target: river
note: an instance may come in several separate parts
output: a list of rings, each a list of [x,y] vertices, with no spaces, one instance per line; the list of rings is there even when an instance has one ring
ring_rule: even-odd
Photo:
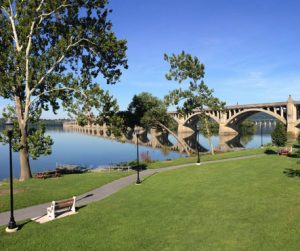
[[[52,147],[52,154],[48,156],[42,156],[37,160],[31,160],[31,167],[33,173],[41,171],[54,170],[57,164],[77,164],[93,168],[101,166],[106,166],[136,159],[136,144],[124,143],[96,136],[70,131],[66,131],[62,128],[49,128],[46,133],[52,137],[54,141],[54,145]],[[239,147],[243,146],[247,148],[252,148],[260,146],[263,139],[263,144],[270,143],[272,127],[266,125],[261,132],[259,125],[255,134],[251,136],[233,139],[230,146],[234,147]],[[185,154],[174,151],[167,151],[163,148],[158,149],[144,146],[140,146],[140,153],[148,153],[152,160],[157,160],[172,159],[185,156]],[[0,145],[0,180],[9,177],[9,158],[8,145]],[[19,157],[18,153],[13,153],[13,164],[14,176],[19,178]],[[205,148],[209,148],[207,139],[200,135],[199,140],[200,144]],[[217,135],[211,138],[215,147],[219,145],[220,139]],[[176,140],[170,136],[169,138],[170,142],[174,142]],[[195,135],[193,139],[194,141],[197,137]]]

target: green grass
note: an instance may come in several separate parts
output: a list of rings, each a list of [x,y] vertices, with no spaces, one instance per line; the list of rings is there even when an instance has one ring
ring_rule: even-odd
[[[21,230],[14,234],[6,234],[1,226],[0,245],[2,250],[121,250],[152,250],[167,251],[186,250],[190,251],[197,250],[299,250],[300,242],[300,179],[287,177],[283,172],[285,168],[299,169],[296,159],[272,155],[251,159],[189,167],[183,169],[157,174],[150,177],[139,186],[131,185],[102,201],[97,202],[80,209],[78,214],[41,225],[33,222],[25,222]]]
[[[270,149],[265,147],[263,147],[265,148],[241,149],[243,150],[224,152],[226,153],[218,153],[214,155],[207,154],[203,155],[201,155],[201,161],[221,160],[222,159],[234,158],[243,156],[247,156],[264,153],[266,149]],[[153,169],[157,168],[166,167],[184,164],[191,163],[196,163],[197,159],[198,158],[194,156],[192,157],[188,157],[165,161],[157,161],[148,164],[147,168]]]
[[[132,173],[133,172],[117,172],[113,173],[90,173],[66,175],[58,178],[52,178],[43,180],[41,179],[33,179],[23,182],[19,182],[18,180],[14,180],[14,189],[16,192],[14,195],[14,204],[15,208],[22,208],[54,200],[58,200],[82,194],[96,188],[108,183],[114,180]],[[0,212],[9,211],[9,181],[1,181],[2,185],[0,187]]]

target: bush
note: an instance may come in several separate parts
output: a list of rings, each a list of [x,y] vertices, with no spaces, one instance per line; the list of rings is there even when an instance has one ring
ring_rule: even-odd
[[[146,163],[151,163],[152,161],[148,151],[146,153],[144,152],[140,154],[141,160]]]
[[[285,145],[287,141],[287,134],[285,126],[281,123],[282,122],[277,121],[276,126],[274,130],[271,135],[272,139],[272,142],[277,146],[285,146]]]

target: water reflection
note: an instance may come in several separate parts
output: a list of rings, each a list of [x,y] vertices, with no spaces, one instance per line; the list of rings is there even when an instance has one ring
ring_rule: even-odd
[[[136,159],[136,148],[134,136],[130,132],[119,141],[115,139],[101,136],[110,134],[104,131],[95,130],[77,131],[65,130],[60,127],[48,127],[46,133],[53,138],[54,142],[52,154],[49,156],[42,156],[37,160],[31,160],[32,171],[36,172],[54,169],[57,163],[64,164],[77,164],[94,167],[101,166],[106,166],[112,163],[117,163]],[[175,137],[164,132],[153,132],[151,133],[144,132],[142,142],[140,153],[148,152],[152,160],[160,160],[177,158],[185,155],[183,147],[178,144]],[[274,127],[263,125],[263,135],[260,134],[260,125],[257,125],[255,133],[250,136],[213,136],[212,141],[215,148],[222,150],[227,150],[233,148],[240,148],[244,147],[249,148],[260,146],[262,138],[265,145],[271,142],[270,134]],[[186,134],[178,135],[179,138],[183,139],[189,150],[196,150],[197,146],[203,151],[207,151],[209,147],[208,141],[203,135],[199,135],[199,142],[197,142],[197,133],[192,134]],[[0,145],[0,179],[8,177],[8,145]],[[13,153],[13,159],[14,173],[15,177],[19,177],[19,157],[18,153]]]
[[[200,140],[197,140],[197,133],[182,133],[178,135],[177,134],[179,141],[173,136],[164,131],[159,131],[152,129],[149,131],[144,131],[140,134],[139,139],[140,144],[149,147],[161,149],[163,154],[169,151],[177,151],[183,154],[187,148],[190,153],[196,152],[198,148],[201,152],[205,152],[209,151],[210,147],[208,143],[208,139],[200,132],[199,136]],[[215,135],[211,137],[212,143],[215,149],[223,151],[239,148],[248,148],[260,146],[262,141],[265,144],[272,142],[270,135],[275,126],[274,124],[258,124],[256,125],[252,122],[245,121],[240,128],[240,133],[237,135]],[[119,140],[123,142],[135,144],[136,140],[135,135],[129,130],[121,139],[117,139],[107,132],[103,131],[103,128],[93,128],[93,129],[86,127],[82,128],[76,127],[64,128],[65,131],[73,131],[80,133],[87,134],[110,139]]]

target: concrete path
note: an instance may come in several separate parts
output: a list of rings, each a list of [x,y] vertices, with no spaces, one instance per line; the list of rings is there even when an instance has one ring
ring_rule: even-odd
[[[128,176],[124,177],[102,186],[98,188],[83,194],[77,197],[77,201],[76,206],[80,207],[81,206],[89,204],[89,203],[101,200],[117,192],[124,187],[136,181],[136,173]],[[46,203],[22,209],[14,210],[14,216],[16,221],[28,219],[44,215],[46,212],[46,208],[50,206],[51,202]],[[141,172],[140,175],[141,179],[154,174],[183,168],[196,165],[194,163],[180,165],[162,168],[154,169],[149,169]],[[257,154],[255,155],[247,156],[218,160],[211,161],[201,162],[201,165],[239,160],[259,157],[265,154]],[[0,225],[5,225],[9,222],[10,212],[5,212],[0,214]]]

